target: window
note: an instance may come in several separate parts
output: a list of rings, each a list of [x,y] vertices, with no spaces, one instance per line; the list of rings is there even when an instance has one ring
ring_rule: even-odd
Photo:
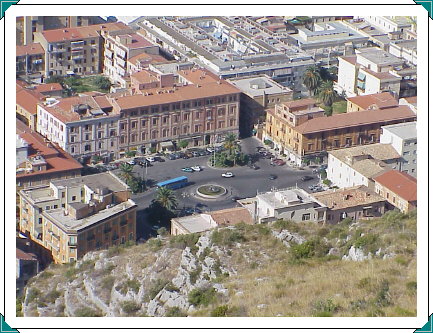
[[[38,220],[38,224],[42,224],[42,219],[41,216]]]
[[[110,130],[110,137],[112,137],[116,136],[116,130]]]
[[[302,221],[305,221],[310,220],[310,215],[312,214],[308,213],[307,214],[303,214],[302,217]]]
[[[195,125],[194,130],[195,132],[199,132],[200,130],[200,125]]]
[[[71,146],[71,153],[75,153],[75,146]]]
[[[409,151],[405,151],[407,152],[403,152],[403,156],[405,156],[409,155]]]
[[[102,142],[99,142],[98,145],[98,149],[102,149]]]
[[[97,136],[100,140],[102,137],[103,132],[99,131],[97,135]]]
[[[165,116],[161,119],[163,120],[163,124],[167,124],[168,120],[168,116]]]
[[[183,117],[184,121],[188,121],[189,117],[189,113],[184,113]]]
[[[75,138],[77,138],[75,136],[71,136],[71,140],[69,141],[74,142],[75,142]]]
[[[311,151],[312,149],[313,151],[313,145],[314,144],[310,143],[309,142],[307,150]]]
[[[131,123],[131,127],[132,129],[136,129],[137,127],[137,121],[132,121]]]
[[[142,119],[141,124],[142,127],[145,127],[147,122],[146,119]]]
[[[152,125],[157,125],[158,121],[158,118],[152,118]]]
[[[196,119],[200,119],[201,112],[197,112],[196,111],[195,116]]]
[[[91,148],[90,144],[86,144],[88,145],[85,145],[84,150],[86,151],[90,151],[91,149]]]
[[[70,200],[75,201],[76,200],[76,196],[72,196],[72,199]]]

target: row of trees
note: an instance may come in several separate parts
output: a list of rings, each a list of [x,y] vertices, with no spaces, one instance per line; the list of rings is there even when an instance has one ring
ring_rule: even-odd
[[[338,99],[338,95],[334,89],[333,86],[332,76],[327,69],[323,68],[324,67],[319,68],[316,66],[311,66],[306,69],[303,78],[303,83],[309,91],[310,96],[315,95],[327,108],[327,115],[332,114],[332,104]]]
[[[219,167],[232,167],[236,165],[245,165],[248,161],[248,156],[242,153],[240,147],[237,142],[237,137],[235,133],[230,133],[225,136],[223,146],[226,150],[214,154],[210,159],[211,165]]]

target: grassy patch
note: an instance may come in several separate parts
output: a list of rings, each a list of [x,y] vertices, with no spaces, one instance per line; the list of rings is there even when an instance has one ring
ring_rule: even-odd
[[[135,293],[138,293],[140,288],[141,284],[137,279],[129,279],[116,286],[116,290],[120,292],[122,295],[126,295],[126,293],[130,290],[131,290]]]
[[[345,100],[340,100],[342,101],[337,101],[332,104],[332,106],[333,114],[337,114],[346,113],[347,109],[347,101]]]
[[[193,248],[197,242],[200,236],[201,235],[194,233],[196,234],[191,234],[179,235],[175,236],[170,239],[170,246],[176,248],[185,249],[186,247]]]
[[[240,243],[246,241],[246,239],[243,234],[239,231],[238,230],[226,229],[222,229],[220,230],[216,230],[212,232],[211,239],[212,243],[216,244],[217,245],[223,245],[230,246],[235,244],[233,243]]]
[[[140,305],[133,301],[124,301],[120,303],[120,306],[123,312],[129,315],[138,311],[141,307]]]
[[[102,316],[101,312],[96,310],[89,307],[84,306],[76,310],[74,314],[77,317],[100,317]]]

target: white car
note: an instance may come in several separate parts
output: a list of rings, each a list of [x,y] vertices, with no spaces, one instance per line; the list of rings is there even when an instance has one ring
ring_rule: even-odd
[[[229,178],[234,177],[233,173],[229,172],[225,172],[227,173],[223,173],[221,176],[225,178]]]
[[[147,157],[146,158],[147,161],[152,163],[155,162],[155,158],[151,156]]]
[[[197,166],[192,166],[191,169],[195,171],[199,171],[198,172],[202,170],[200,166],[196,165]]]

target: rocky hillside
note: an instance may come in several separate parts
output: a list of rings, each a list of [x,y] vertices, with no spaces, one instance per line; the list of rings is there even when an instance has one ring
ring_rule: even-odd
[[[319,226],[309,223],[295,223],[288,221],[278,221],[270,225],[240,225],[193,235],[165,236],[137,245],[114,247],[107,250],[89,253],[79,262],[69,265],[52,265],[29,282],[22,300],[18,300],[23,316],[416,316],[416,216],[389,211],[383,218],[355,223],[346,220],[335,226]]]

